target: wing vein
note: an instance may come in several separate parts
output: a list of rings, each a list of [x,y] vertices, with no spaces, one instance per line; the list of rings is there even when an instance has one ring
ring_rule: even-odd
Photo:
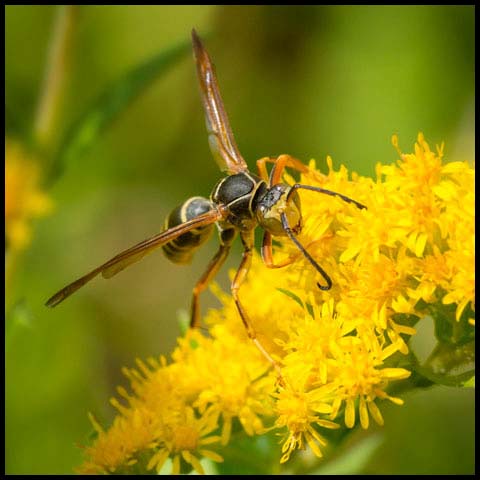
[[[105,278],[109,278],[133,263],[138,261],[149,253],[190,230],[211,224],[221,219],[224,215],[223,211],[219,208],[215,208],[197,217],[153,236],[125,250],[90,272],[66,286],[50,298],[46,303],[47,306],[52,307],[56,306],[88,282],[101,273],[103,274]]]
[[[221,96],[214,68],[210,58],[208,54],[195,31],[196,30],[192,30],[192,38],[195,60],[196,60],[198,76],[209,136],[213,136],[215,141],[209,141],[213,156],[222,170],[226,170],[231,173],[236,173],[247,170],[248,166],[240,153],[235,141]]]

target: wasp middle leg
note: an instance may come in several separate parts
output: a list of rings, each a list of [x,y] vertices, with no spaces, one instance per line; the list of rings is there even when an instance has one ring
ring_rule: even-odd
[[[190,328],[198,328],[200,325],[200,317],[199,296],[213,279],[225,261],[230,251],[231,245],[236,235],[236,231],[233,227],[228,229],[221,230],[220,235],[220,248],[210,262],[202,276],[194,287],[191,306],[191,315]]]
[[[279,365],[271,356],[263,346],[257,337],[257,334],[243,306],[240,301],[238,292],[240,287],[247,275],[251,265],[254,240],[254,231],[250,230],[240,234],[244,249],[241,263],[231,285],[231,291],[239,313],[247,332],[247,334],[250,339],[275,369],[277,371],[280,381],[283,382],[283,378],[281,373],[281,369]]]

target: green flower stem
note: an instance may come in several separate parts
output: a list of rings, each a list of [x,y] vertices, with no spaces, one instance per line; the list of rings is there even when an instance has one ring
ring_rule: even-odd
[[[75,29],[76,21],[78,17],[78,6],[71,5],[59,6],[54,24],[52,37],[49,47],[44,79],[36,114],[33,130],[33,135],[38,147],[42,151],[50,149],[54,134],[56,121],[64,90],[66,77],[69,68],[70,52]]]
[[[20,261],[21,256],[21,252],[17,249],[13,249],[7,247],[5,253],[5,282],[6,304],[6,312],[9,308],[9,299],[11,300],[10,292],[12,287],[12,282],[17,266]]]
[[[31,134],[38,150],[45,158],[49,158],[48,154],[54,137],[56,121],[64,90],[66,76],[68,71],[70,55],[70,49],[78,15],[78,6],[68,5],[59,7],[55,18],[52,37],[49,45],[44,78],[39,97],[37,109]],[[12,300],[12,285],[15,274],[21,263],[23,256],[23,249],[6,247],[5,279],[7,299],[6,307],[8,312],[9,308],[8,299]]]

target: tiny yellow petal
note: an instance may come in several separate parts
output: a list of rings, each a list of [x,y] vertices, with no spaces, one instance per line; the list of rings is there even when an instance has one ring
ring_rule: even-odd
[[[353,428],[355,423],[355,408],[353,399],[347,399],[346,401],[345,418],[345,425],[349,428]]]
[[[384,422],[383,417],[378,407],[374,401],[368,401],[367,404],[368,409],[372,417],[378,425],[383,426]]]
[[[182,456],[187,463],[190,463],[195,471],[202,475],[205,473],[203,468],[200,462],[196,456],[192,454],[188,451],[182,451]]]
[[[354,244],[346,249],[340,256],[339,260],[341,263],[345,263],[352,259],[359,253],[360,249],[360,245],[356,244]]]
[[[180,474],[180,457],[178,454],[174,456],[172,463],[172,475],[176,475]]]
[[[470,298],[464,298],[458,305],[456,311],[456,315],[455,315],[457,323],[459,321],[463,312],[466,307],[470,302],[471,301]]]
[[[428,235],[426,233],[422,233],[417,237],[415,245],[415,254],[418,258],[422,256],[428,239]]]
[[[202,456],[210,459],[216,462],[220,463],[224,461],[223,457],[213,451],[205,449],[200,449],[199,452]]]
[[[408,378],[411,374],[411,372],[405,369],[401,368],[385,368],[381,370],[381,374],[382,378],[387,379],[398,379],[396,380]]]
[[[128,415],[130,413],[129,409],[121,404],[120,403],[117,398],[113,397],[110,400],[111,405],[117,409],[120,413],[124,415]]]
[[[311,435],[307,432],[305,433],[305,437],[311,449],[316,456],[320,458],[323,456],[321,451],[319,447]]]
[[[360,396],[359,405],[359,416],[361,425],[363,429],[367,429],[369,425],[369,419],[368,412],[364,396],[362,396],[364,395]]]
[[[152,470],[150,469],[156,468],[157,471],[159,471],[165,462],[169,455],[169,451],[165,449],[161,449],[153,455],[149,461],[147,465],[147,470]]]

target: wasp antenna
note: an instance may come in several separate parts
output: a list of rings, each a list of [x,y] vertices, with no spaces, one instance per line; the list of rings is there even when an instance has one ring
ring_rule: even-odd
[[[360,209],[367,209],[366,206],[348,197],[337,192],[332,191],[318,187],[308,185],[300,184],[294,184],[291,189],[289,193],[287,199],[292,193],[292,192],[298,189],[304,189],[313,191],[325,194],[332,196],[336,196],[340,198],[344,201],[348,203],[352,203]]]
[[[291,228],[288,223],[288,220],[285,213],[281,213],[281,217],[282,227],[289,237],[297,247],[317,271],[321,274],[325,281],[327,285],[322,285],[317,282],[317,286],[324,291],[330,290],[332,286],[332,281],[329,276],[311,256],[308,252],[299,241],[294,234]]]

